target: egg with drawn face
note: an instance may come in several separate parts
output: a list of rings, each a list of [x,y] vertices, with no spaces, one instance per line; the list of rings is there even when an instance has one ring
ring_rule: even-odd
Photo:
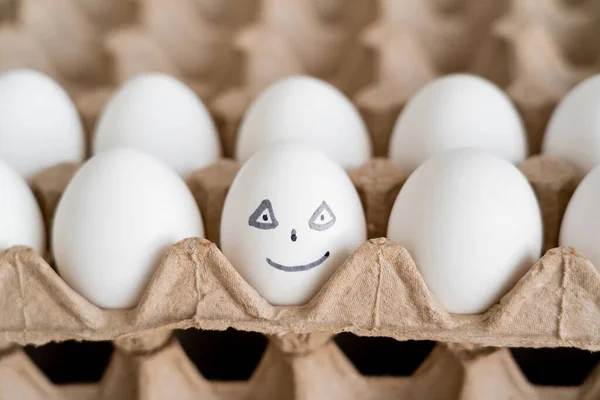
[[[289,142],[270,146],[258,152],[243,165],[231,186],[224,205],[221,223],[221,245],[223,253],[242,276],[260,294],[273,305],[298,305],[308,302],[346,259],[366,240],[366,223],[360,199],[351,181],[343,169],[318,150],[303,144]]]

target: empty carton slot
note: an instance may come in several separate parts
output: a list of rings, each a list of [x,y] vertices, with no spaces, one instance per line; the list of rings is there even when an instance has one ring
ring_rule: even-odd
[[[578,386],[582,384],[600,361],[600,352],[591,352],[574,348],[514,348],[510,351],[523,373],[532,384],[537,385],[568,386]]]
[[[205,378],[211,380],[245,380],[249,379],[261,359],[267,344],[267,338],[259,333],[241,331],[230,329],[223,331],[205,331],[192,328],[192,329],[176,331],[175,335],[181,344],[189,358]]]
[[[429,341],[397,341],[391,338],[379,337],[360,337],[350,333],[342,333],[336,336],[335,340],[337,344],[358,370],[362,374],[368,376],[382,375],[387,376],[411,376],[414,372],[430,354],[435,345],[435,342]]]
[[[113,346],[111,342],[85,342],[68,341],[59,343],[52,342],[42,346],[37,347],[31,345],[24,348],[26,353],[34,363],[45,375],[49,379],[56,384],[76,383],[85,382],[96,382],[100,380],[103,375],[113,351]]]

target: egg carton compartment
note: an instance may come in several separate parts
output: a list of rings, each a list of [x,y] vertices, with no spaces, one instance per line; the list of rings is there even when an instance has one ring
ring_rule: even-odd
[[[17,13],[12,23],[4,24],[0,30],[0,71],[20,67],[37,69],[51,76],[59,82],[74,96],[91,88],[112,81],[110,57],[104,46],[104,35],[110,30],[131,20],[135,13],[135,0],[113,0],[100,2],[85,0],[54,0],[48,1],[26,0],[13,1]]]
[[[238,30],[254,19],[257,8],[256,0],[199,1],[187,0],[141,0],[139,4],[139,15],[137,21],[130,26],[112,31],[105,39],[106,46],[114,60],[113,66],[116,84],[122,83],[137,74],[149,71],[159,71],[168,73],[186,82],[202,99],[207,100],[219,92],[239,81],[241,61],[240,56],[233,44],[233,38]]]

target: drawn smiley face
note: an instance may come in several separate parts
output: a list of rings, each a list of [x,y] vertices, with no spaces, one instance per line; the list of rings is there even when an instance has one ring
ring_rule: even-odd
[[[274,214],[273,207],[270,200],[264,199],[250,216],[248,220],[249,225],[258,229],[268,230],[277,228],[279,224]],[[324,231],[332,227],[336,221],[335,215],[327,203],[324,200],[314,212],[308,221],[308,227],[316,231]],[[331,251],[327,250],[321,257],[314,261],[304,264],[288,266],[276,262],[267,257],[266,262],[272,267],[285,272],[292,272],[307,271],[319,266],[328,259]],[[290,233],[290,240],[295,243],[298,239],[297,229],[293,228]]]
[[[366,239],[366,228],[360,200],[346,172],[322,153],[306,145],[286,143],[273,146],[259,152],[242,167],[231,186],[226,199],[221,220],[221,247],[224,254],[241,275],[270,303],[278,305],[290,305],[301,304],[309,300],[339,267]]]

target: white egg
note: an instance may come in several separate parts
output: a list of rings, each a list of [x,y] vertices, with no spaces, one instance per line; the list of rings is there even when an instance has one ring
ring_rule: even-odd
[[[40,255],[44,255],[46,247],[45,230],[42,213],[34,196],[24,179],[4,161],[0,160],[0,251],[16,245],[23,245],[31,247]]]
[[[474,75],[457,74],[443,77],[433,81],[421,88],[407,104],[397,119],[390,142],[389,157],[401,168],[407,172],[411,172],[433,155],[446,150],[467,147],[479,148],[501,157],[513,163],[523,162],[527,155],[527,139],[525,129],[517,110],[508,97],[500,89],[490,82]]]
[[[152,73],[136,77],[124,84],[108,102],[97,123],[93,137],[93,154],[117,147],[131,147],[145,151],[166,163],[184,177],[196,170],[210,165],[221,156],[221,147],[215,126],[207,109],[198,97],[183,83],[166,74]]]
[[[27,180],[41,170],[63,162],[81,162],[85,155],[85,140],[82,125],[75,107],[68,95],[59,85],[50,78],[36,71],[22,69],[10,71],[0,77],[0,157],[10,164],[17,172]]]
[[[367,130],[356,108],[341,92],[331,85],[318,79],[306,76],[296,76],[283,79],[270,86],[261,93],[250,106],[241,124],[238,134],[235,158],[242,163],[248,160],[253,154],[272,143],[291,140],[304,142],[313,146],[322,151],[344,168],[355,168],[365,163],[371,157],[371,145]]]
[[[289,142],[270,146],[254,155],[240,170],[229,191],[224,206],[221,224],[221,245],[224,254],[239,272],[266,300],[275,305],[296,305],[308,302],[336,270],[366,239],[365,217],[359,197],[348,176],[342,168],[319,151],[303,144]]]
[[[542,153],[551,156],[564,159],[571,163],[585,174],[600,163],[600,75],[596,75],[580,83],[565,96],[554,111],[545,132],[542,148]]]
[[[562,221],[559,238],[559,245],[573,247],[581,254],[587,258],[600,270],[600,224],[596,223],[600,220],[600,166],[597,166],[587,175],[579,185],[573,195],[567,207]]]
[[[138,150],[128,149],[114,149],[100,154],[92,158],[81,167],[70,182],[61,198],[55,214],[52,236],[52,247],[58,270],[65,282],[91,302],[102,308],[128,308],[136,305],[161,259],[170,246],[185,238],[203,236],[203,222],[195,201],[183,180],[172,170],[155,158]]]
[[[526,179],[517,168],[507,161],[488,153],[472,149],[455,149],[434,156],[413,172],[399,193],[392,210],[388,227],[387,237],[405,247],[410,253],[429,288],[448,312],[462,314],[481,313],[500,299],[530,269],[540,256],[542,241],[542,223],[539,206],[534,193]]]

